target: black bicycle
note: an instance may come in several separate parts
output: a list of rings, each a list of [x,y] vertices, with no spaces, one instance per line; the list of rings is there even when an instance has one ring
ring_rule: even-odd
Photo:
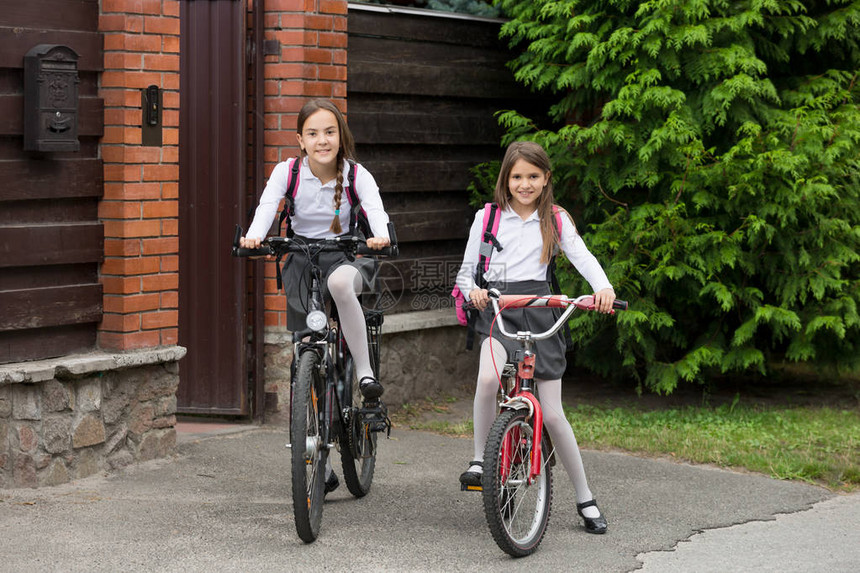
[[[305,253],[309,261],[310,287],[308,294],[306,328],[293,333],[294,352],[291,373],[290,437],[293,508],[298,536],[307,543],[314,542],[320,531],[325,493],[325,470],[329,453],[333,447],[340,451],[344,478],[349,492],[359,499],[369,492],[374,474],[378,432],[390,432],[391,425],[384,402],[380,398],[364,400],[358,389],[352,357],[338,325],[335,304],[330,317],[326,314],[319,257],[323,252],[344,252],[350,260],[359,255],[396,257],[399,252],[393,225],[389,223],[390,246],[377,250],[369,249],[363,240],[353,236],[316,240],[303,240],[298,238],[268,237],[258,249],[240,248],[238,242],[243,230],[237,226],[232,253],[241,257],[275,256],[279,259],[288,253]],[[379,348],[383,313],[378,309],[378,295],[372,309],[365,309],[371,364],[375,377],[379,380]]]

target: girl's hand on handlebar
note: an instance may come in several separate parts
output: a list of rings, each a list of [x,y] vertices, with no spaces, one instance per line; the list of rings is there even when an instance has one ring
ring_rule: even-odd
[[[489,300],[488,290],[486,289],[474,288],[469,294],[469,298],[470,302],[474,305],[474,307],[482,311],[488,306]]]
[[[242,248],[254,249],[258,249],[261,247],[262,243],[261,239],[257,238],[239,237],[239,246]],[[275,257],[271,255],[267,255],[263,258],[270,261],[275,259]],[[257,259],[261,257],[250,257]]]
[[[366,240],[367,247],[374,250],[379,250],[385,247],[390,245],[390,241],[388,238],[378,237],[371,237]]]
[[[258,249],[261,245],[261,240],[258,238],[252,238],[240,237],[239,241],[239,245],[241,248]]]
[[[610,288],[606,288],[601,290],[594,294],[594,300],[595,310],[600,313],[607,314],[612,313],[612,306],[615,299],[616,298],[614,290]]]

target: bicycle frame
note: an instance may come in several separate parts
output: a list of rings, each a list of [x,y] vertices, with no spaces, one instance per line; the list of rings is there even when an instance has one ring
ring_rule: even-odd
[[[541,473],[541,449],[543,425],[543,416],[539,400],[533,393],[532,385],[536,356],[532,350],[534,342],[546,339],[556,334],[575,310],[595,310],[593,295],[584,295],[574,299],[561,295],[501,295],[496,289],[491,289],[490,298],[500,333],[507,338],[521,342],[523,346],[522,356],[518,361],[515,382],[509,395],[502,384],[503,399],[500,405],[500,409],[528,409],[533,427],[532,449],[528,481],[530,486]],[[536,334],[529,331],[507,332],[501,312],[507,308],[521,308],[524,307],[566,308],[558,320],[545,332]],[[510,464],[510,457],[513,450],[512,438],[508,437],[502,451],[502,460],[503,478],[508,479],[505,473]]]

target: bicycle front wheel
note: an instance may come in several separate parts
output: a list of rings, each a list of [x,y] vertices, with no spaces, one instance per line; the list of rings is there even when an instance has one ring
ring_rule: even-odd
[[[527,411],[517,410],[505,410],[496,418],[487,439],[484,455],[484,472],[482,477],[483,501],[486,519],[493,537],[500,548],[511,556],[520,557],[532,554],[541,542],[547,527],[551,510],[552,492],[552,481],[551,468],[548,462],[549,448],[547,439],[542,440],[541,471],[532,484],[528,483],[534,436],[533,428],[529,421]]]
[[[300,355],[292,393],[290,438],[291,436],[292,492],[295,523],[299,537],[307,543],[313,542],[319,535],[324,499],[325,469],[328,451],[323,442],[324,436],[321,426],[321,412],[324,400],[324,388],[319,368],[321,358],[318,353],[312,350],[307,350]]]

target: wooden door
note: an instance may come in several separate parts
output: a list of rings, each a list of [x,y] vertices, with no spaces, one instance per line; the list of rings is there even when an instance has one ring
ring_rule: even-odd
[[[182,0],[180,4],[180,199],[179,232],[180,243],[179,342],[189,350],[180,364],[178,412],[224,415],[250,415],[248,362],[245,330],[247,307],[242,263],[229,255],[234,223],[245,220],[246,146],[246,21],[245,2],[238,0]]]

